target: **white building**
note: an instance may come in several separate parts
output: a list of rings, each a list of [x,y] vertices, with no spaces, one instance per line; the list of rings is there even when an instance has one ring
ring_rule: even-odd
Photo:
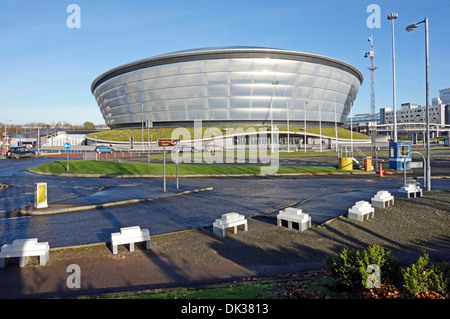
[[[41,140],[42,146],[47,147],[63,146],[67,142],[72,144],[73,145],[84,145],[86,140],[86,134],[82,133],[79,134],[75,133],[69,133],[65,131],[58,131],[51,135],[49,135],[45,137],[41,137]]]
[[[397,123],[422,123],[426,122],[426,106],[421,106],[415,103],[405,103],[401,105],[401,109],[396,111],[397,119]],[[436,105],[429,106],[429,123],[436,124],[445,125],[445,104],[438,104]],[[393,109],[384,109],[384,122],[380,122],[383,124],[393,124]]]

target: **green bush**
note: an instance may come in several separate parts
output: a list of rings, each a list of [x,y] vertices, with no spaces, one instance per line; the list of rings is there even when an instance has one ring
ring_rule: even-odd
[[[331,272],[333,276],[338,282],[355,290],[360,288],[361,283],[361,279],[360,270],[357,259],[357,254],[356,250],[345,248],[340,251],[338,258],[329,257],[326,259],[326,263]]]
[[[367,280],[371,273],[368,273],[368,265],[378,265],[380,273],[381,283],[388,284],[388,283],[393,284],[398,282],[401,275],[399,264],[396,258],[390,255],[390,251],[385,251],[380,245],[370,245],[365,250],[359,251],[353,249],[343,248],[336,258],[329,257],[326,259],[326,263],[334,278],[340,283],[354,290],[359,290],[363,288],[367,288]]]
[[[404,282],[404,286],[411,294],[416,295],[424,292],[433,291],[437,292],[445,296],[449,293],[450,275],[450,265],[447,263],[431,263],[429,260],[429,256],[425,251],[423,256],[420,256],[416,263],[411,264],[411,266],[403,270]]]
[[[433,263],[429,261],[429,256],[426,252],[414,263],[402,270],[396,258],[390,255],[390,251],[385,251],[383,247],[376,245],[372,245],[363,250],[359,250],[343,248],[337,257],[327,257],[326,264],[337,283],[342,284],[356,291],[367,288],[368,279],[372,274],[368,269],[368,265],[378,265],[380,272],[380,280],[382,284],[403,285],[413,296],[424,292],[434,291],[446,297],[450,295],[450,264],[445,262],[439,263]]]
[[[362,285],[366,288],[367,279],[370,275],[367,271],[367,267],[374,264],[380,266],[381,278],[381,283],[386,284],[396,284],[400,282],[401,278],[401,272],[399,264],[396,258],[390,255],[392,253],[389,251],[385,251],[384,248],[378,245],[370,245],[365,250],[357,252],[358,256],[358,260],[360,272],[362,277]]]
[[[433,290],[439,293],[448,298],[450,293],[450,264],[448,263],[443,262],[441,263],[437,263],[433,264],[434,268],[434,274],[432,277],[433,286]]]

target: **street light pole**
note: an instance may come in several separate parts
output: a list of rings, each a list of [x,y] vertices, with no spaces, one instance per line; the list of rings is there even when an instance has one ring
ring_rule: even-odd
[[[3,141],[4,143],[2,144],[6,145],[7,129],[7,125],[6,121],[7,121],[9,120],[5,120],[4,127],[4,137]]]
[[[5,151],[5,155],[6,153],[7,137],[7,123],[5,122],[9,121],[12,122],[12,120],[5,120],[4,127],[5,125],[4,132],[3,144]]]
[[[306,110],[308,103],[308,101],[305,101],[304,108],[304,150],[306,154],[307,150],[307,145],[306,147],[307,142],[306,127],[306,117],[307,113]]]
[[[320,152],[322,152],[322,134],[321,117],[321,103],[319,100],[319,132],[320,138],[319,136],[320,146]]]
[[[287,136],[288,154],[290,151],[290,142],[289,140],[290,136],[289,129],[290,131],[289,122],[289,110],[288,106],[289,104],[287,101],[286,105],[287,121]]]
[[[425,35],[426,57],[426,121],[427,141],[427,145],[426,149],[427,157],[427,191],[431,191],[431,176],[430,153],[430,141],[429,118],[429,48],[428,25],[428,18],[425,18]]]
[[[336,102],[334,102],[334,110],[335,126],[335,151],[338,152],[338,137],[337,126],[336,109]]]
[[[394,20],[398,18],[398,14],[394,13],[392,13],[388,15],[387,19],[392,21],[392,53],[393,75],[393,122],[394,126],[393,139],[394,142],[397,142],[397,129],[396,108],[396,89],[395,68],[395,50],[394,29]]]
[[[424,20],[406,27],[406,31],[410,32],[411,31],[417,28],[418,24],[423,23],[425,24],[425,46],[426,68],[426,156],[426,185],[427,191],[431,191],[431,174],[430,151],[430,141],[429,118],[429,47],[428,24],[428,18],[425,18]]]
[[[274,81],[272,82],[273,88],[271,102],[270,107],[271,125],[271,155],[274,151],[273,132],[274,128],[273,123],[273,109],[272,111],[273,105],[273,100],[275,88],[275,84],[276,86],[278,83],[278,81]]]
[[[144,107],[142,102],[141,104],[142,109],[141,118],[141,148],[143,152],[144,150]]]

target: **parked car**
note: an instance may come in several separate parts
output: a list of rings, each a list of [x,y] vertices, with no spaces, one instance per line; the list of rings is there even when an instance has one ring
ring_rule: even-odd
[[[36,156],[35,151],[31,150],[26,147],[12,147],[8,149],[7,154],[6,154],[8,158],[12,158],[17,159],[25,157],[32,157]]]
[[[113,153],[114,151],[115,150],[111,147],[105,146],[97,146],[95,149],[96,152],[100,154],[101,153]]]
[[[195,151],[194,147],[188,146],[190,145],[182,144],[177,146],[174,148],[180,152],[186,153],[189,152],[193,153]]]
[[[214,144],[207,144],[205,147],[205,151],[210,152],[223,151],[223,148],[221,146]]]

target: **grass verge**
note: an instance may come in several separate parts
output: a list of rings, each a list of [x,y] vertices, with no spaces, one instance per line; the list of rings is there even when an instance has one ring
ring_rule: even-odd
[[[276,285],[276,283],[245,283],[243,284],[231,284],[222,286],[194,289],[177,289],[161,292],[130,294],[121,294],[109,298],[116,299],[272,299],[276,298],[276,295],[270,292],[270,288]]]
[[[183,288],[160,291],[133,293],[121,293],[106,297],[98,297],[109,299],[245,299],[249,300],[260,299],[279,299],[290,298],[285,295],[286,287],[298,286],[307,287],[307,291],[312,291],[318,295],[325,295],[332,296],[333,292],[326,287],[330,284],[330,279],[326,277],[313,277],[305,279],[304,278],[284,280],[262,281],[233,283],[202,288],[195,288],[189,289]]]
[[[113,175],[163,175],[163,164],[157,163],[135,163],[87,160],[86,161],[76,160],[70,160],[69,165],[71,174],[90,174]],[[243,174],[261,174],[261,166],[241,165],[223,165],[201,164],[179,164],[179,175],[220,175]],[[285,166],[287,167],[279,166],[277,174],[308,173],[329,173],[352,172],[343,170],[330,166]],[[66,173],[66,160],[58,160],[29,169],[36,172],[62,174]],[[176,175],[176,164],[166,164],[166,175]]]

